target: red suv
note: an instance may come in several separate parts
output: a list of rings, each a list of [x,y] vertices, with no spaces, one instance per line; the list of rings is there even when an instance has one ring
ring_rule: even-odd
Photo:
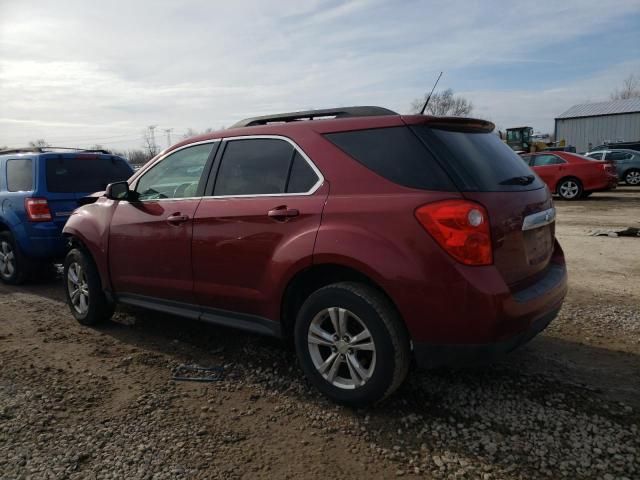
[[[402,383],[413,360],[422,367],[467,364],[490,360],[523,344],[545,328],[558,313],[566,293],[567,277],[563,253],[554,236],[555,211],[549,190],[524,162],[492,132],[494,124],[476,119],[400,115],[379,107],[352,107],[259,117],[242,121],[227,130],[186,140],[166,150],[126,182],[111,184],[96,202],[77,209],[64,228],[72,247],[65,261],[65,286],[71,313],[84,325],[109,319],[117,303],[139,306],[222,325],[293,340],[303,370],[311,382],[328,397],[345,404],[364,405],[386,397]]]

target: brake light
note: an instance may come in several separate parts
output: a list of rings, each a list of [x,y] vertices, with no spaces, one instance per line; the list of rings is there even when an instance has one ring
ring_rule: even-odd
[[[483,206],[477,203],[465,200],[446,200],[421,206],[415,212],[416,217],[421,224],[443,249],[458,261],[466,265],[489,265],[493,263],[493,255],[488,214]]]
[[[25,207],[27,215],[28,220],[34,222],[42,222],[51,221],[52,217],[48,202],[46,199],[38,198],[25,198]]]

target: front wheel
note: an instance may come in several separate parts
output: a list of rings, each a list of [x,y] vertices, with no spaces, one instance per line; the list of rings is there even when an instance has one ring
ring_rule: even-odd
[[[71,250],[66,256],[64,264],[64,280],[67,303],[73,315],[80,324],[87,325],[94,325],[109,320],[114,312],[114,307],[107,299],[103,290],[98,272],[92,258],[83,250],[75,248]]]
[[[342,281],[319,289],[306,300],[298,314],[295,329],[296,350],[304,373],[314,386],[329,398],[339,403],[352,406],[363,406],[383,399],[395,391],[405,379],[409,368],[410,356],[409,336],[395,309],[386,297],[375,289],[363,284]]]
[[[569,178],[563,180],[558,184],[557,191],[560,197],[566,200],[575,200],[580,199],[582,194],[583,188],[579,180],[573,178]]]
[[[640,185],[640,170],[634,169],[632,169],[626,173],[624,179],[626,184],[632,186],[636,186]]]

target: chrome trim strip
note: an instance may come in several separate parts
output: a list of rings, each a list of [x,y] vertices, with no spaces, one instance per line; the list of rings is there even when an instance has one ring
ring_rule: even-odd
[[[554,222],[556,218],[556,210],[554,206],[549,209],[526,216],[523,220],[522,230],[525,231],[534,229],[545,226]]]
[[[182,198],[174,198],[147,200],[141,200],[141,202],[159,202],[200,199],[204,200],[213,199],[238,198],[282,197],[297,196],[309,196],[314,194],[320,187],[324,183],[325,179],[321,172],[306,153],[302,149],[299,145],[289,138],[281,135],[246,135],[240,136],[226,137],[192,143],[171,151],[161,157],[137,176],[134,182],[136,187],[139,177],[169,155],[182,149],[201,144],[228,141],[251,139],[278,139],[288,142],[302,157],[312,169],[318,178],[318,181],[307,192],[297,193],[254,194],[242,195],[231,195],[209,196]]]

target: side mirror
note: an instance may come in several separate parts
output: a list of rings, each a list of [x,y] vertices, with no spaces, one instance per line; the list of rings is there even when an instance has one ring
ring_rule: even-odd
[[[129,184],[125,181],[117,182],[107,185],[105,192],[105,196],[110,199],[115,200],[125,200],[130,199],[132,193],[129,189]]]

